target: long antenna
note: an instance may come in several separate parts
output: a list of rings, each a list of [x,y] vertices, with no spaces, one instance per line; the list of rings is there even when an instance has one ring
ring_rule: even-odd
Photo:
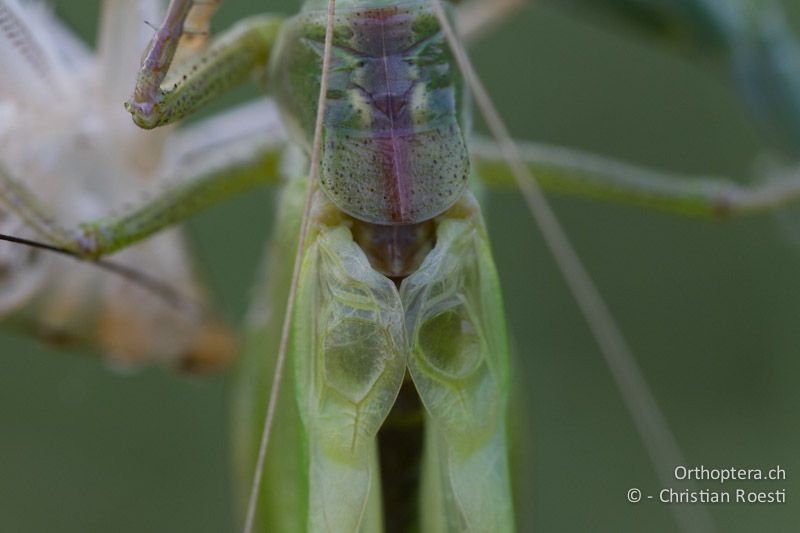
[[[258,498],[260,493],[267,450],[277,405],[288,348],[292,317],[296,300],[302,260],[309,228],[314,187],[319,169],[322,138],[322,132],[329,78],[333,36],[333,23],[335,11],[335,0],[329,0],[327,7],[326,31],[316,121],[302,222],[294,263],[291,284],[283,321],[280,344],[274,371],[266,417],[260,443],[258,456],[246,514],[244,533],[252,533],[254,525]]]
[[[674,484],[672,473],[675,466],[686,464],[677,442],[620,329],[531,172],[522,161],[521,154],[476,72],[466,52],[459,42],[439,0],[430,0],[446,38],[479,109],[504,156],[511,166],[513,175],[535,221],[586,321],[622,394],[626,406],[631,414],[637,430],[662,485],[666,487]],[[706,532],[715,530],[712,519],[702,506],[670,505],[680,528],[684,531]]]
[[[41,242],[0,233],[0,240],[58,254],[80,262],[86,262],[98,268],[122,277],[132,283],[151,293],[168,305],[180,311],[200,315],[205,314],[205,306],[186,295],[166,282],[137,269],[128,266],[108,259],[86,260],[80,257],[74,252],[65,248]]]

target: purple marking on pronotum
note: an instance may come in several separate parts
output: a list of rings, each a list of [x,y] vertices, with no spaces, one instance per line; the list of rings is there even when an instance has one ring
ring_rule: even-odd
[[[416,141],[417,134],[413,130],[410,101],[416,81],[413,76],[408,75],[409,66],[404,57],[405,47],[398,46],[411,31],[412,16],[407,12],[400,11],[395,7],[360,11],[352,15],[351,21],[363,60],[363,76],[361,89],[373,108],[372,129],[380,148],[385,186],[392,220],[400,224],[412,221],[410,184],[411,178],[410,144]]]

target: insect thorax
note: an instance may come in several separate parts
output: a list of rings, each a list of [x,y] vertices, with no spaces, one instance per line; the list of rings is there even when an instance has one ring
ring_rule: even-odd
[[[416,224],[430,219],[449,209],[463,193],[469,177],[469,162],[460,110],[463,106],[462,81],[434,14],[427,2],[405,2],[391,7],[387,2],[368,2],[372,7],[344,7],[337,9],[334,28],[332,61],[324,122],[320,185],[334,204],[344,212],[366,223],[389,226]],[[308,8],[285,25],[271,61],[274,90],[288,122],[293,125],[298,141],[308,147],[313,137],[325,36],[325,12]]]

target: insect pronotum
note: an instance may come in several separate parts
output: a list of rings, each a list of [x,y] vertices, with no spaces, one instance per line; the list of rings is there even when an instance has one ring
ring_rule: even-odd
[[[557,519],[551,514],[554,511],[549,511],[546,504],[542,504],[537,506],[536,512],[537,511],[539,512],[539,516],[538,520],[540,520],[540,524],[544,524],[544,527],[546,527],[546,524],[553,522]],[[542,456],[543,452],[539,451],[540,455],[536,458],[541,460],[541,464],[535,468],[539,469],[543,469],[549,464],[547,461],[547,456]],[[574,518],[570,516],[563,516],[562,512],[559,518],[563,519],[568,524],[572,519],[576,521],[572,523],[578,523],[579,518]],[[575,503],[574,505],[570,505],[571,509],[576,510],[570,512],[574,512],[580,509],[586,509],[583,505],[579,503]],[[633,215],[624,212],[621,214],[612,213],[612,215],[618,216],[624,220],[627,215],[628,218],[637,216]],[[571,473],[569,475],[578,477],[581,474],[577,473],[581,470],[578,468],[574,468],[568,471]],[[591,427],[591,422],[588,421],[592,418],[588,415],[583,415],[585,416],[584,423]],[[537,436],[537,439],[546,441],[547,437],[543,435],[548,432],[543,429],[541,437]],[[525,354],[529,353],[527,345],[527,341],[523,346],[522,350]],[[647,221],[651,224],[656,224],[660,222],[663,223],[657,216],[655,222],[651,220]],[[527,318],[523,319],[524,328],[528,327],[529,322]],[[579,484],[583,484],[583,479],[574,483],[570,483],[573,487]],[[560,322],[555,318],[545,318],[545,321],[551,320],[555,323]],[[629,518],[630,522],[624,521],[622,522],[623,524],[628,523],[636,523],[634,518]],[[532,361],[535,356],[531,351],[530,360],[527,364],[534,364],[530,362]],[[627,479],[622,479],[618,486],[622,486],[624,482],[630,481]],[[538,502],[543,501],[539,498],[546,498],[548,497],[540,495],[536,500]],[[524,276],[522,281],[524,285],[526,279],[531,275],[529,274]],[[555,427],[560,428],[559,431],[564,431],[564,427],[557,424]],[[760,457],[756,457],[750,460],[754,461],[761,461]],[[596,469],[595,461],[589,461],[589,465],[594,465]],[[705,230],[708,231],[716,231],[718,236],[721,231],[719,230]],[[609,501],[616,503],[616,499],[612,497]],[[551,482],[553,484],[555,484],[557,478],[553,478]],[[578,322],[573,318],[576,327],[578,327]],[[520,292],[525,291],[525,287],[519,289]],[[561,359],[570,359],[567,357],[562,355]],[[591,380],[599,379],[593,375]],[[682,227],[687,227],[682,223],[678,223]],[[576,379],[575,374],[572,374],[572,379]],[[578,458],[573,454],[573,461]],[[623,503],[617,503],[621,506],[626,505]],[[540,385],[546,386],[546,383],[540,383]],[[540,409],[540,407],[534,406],[534,409]],[[541,298],[533,298],[534,301]],[[622,457],[623,460],[627,459],[626,457]],[[609,486],[607,485],[601,484],[601,486]],[[627,509],[627,507],[622,507],[622,509]],[[587,347],[586,352],[590,351]],[[653,511],[657,514],[658,514],[658,511]],[[574,414],[571,416],[579,416]],[[596,462],[600,462],[599,458]],[[633,483],[635,480],[629,482]],[[599,451],[594,453],[600,453]],[[641,351],[640,349],[636,351]],[[605,412],[604,410],[600,412]],[[548,416],[546,414],[543,416]],[[527,62],[524,63],[527,65]],[[692,226],[693,229],[695,226]],[[630,251],[627,252],[630,254]],[[580,372],[577,374],[580,375]],[[650,323],[648,320],[648,324]],[[512,320],[513,323],[513,317]],[[569,343],[566,344],[569,345]],[[550,518],[547,517],[550,516]],[[554,415],[549,415],[550,416]]]

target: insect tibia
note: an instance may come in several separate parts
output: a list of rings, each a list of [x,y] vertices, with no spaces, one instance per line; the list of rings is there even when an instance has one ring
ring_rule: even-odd
[[[210,101],[246,81],[253,75],[261,73],[267,62],[277,31],[283,19],[273,16],[257,16],[244,20],[217,38],[204,50],[192,53],[192,48],[201,47],[183,41],[194,38],[186,34],[184,25],[187,16],[191,15],[185,2],[173,2],[174,6],[154,37],[143,59],[133,95],[125,105],[137,125],[147,130],[177,121],[189,115]],[[190,57],[179,63],[175,55],[182,50]],[[202,42],[206,36],[197,36]]]
[[[192,7],[192,2],[188,0],[178,0],[170,3],[169,10],[164,20],[149,44],[144,54],[140,71],[133,97],[125,106],[130,111],[149,110],[157,100],[160,85],[167,73],[174,58],[182,34],[185,21]]]

